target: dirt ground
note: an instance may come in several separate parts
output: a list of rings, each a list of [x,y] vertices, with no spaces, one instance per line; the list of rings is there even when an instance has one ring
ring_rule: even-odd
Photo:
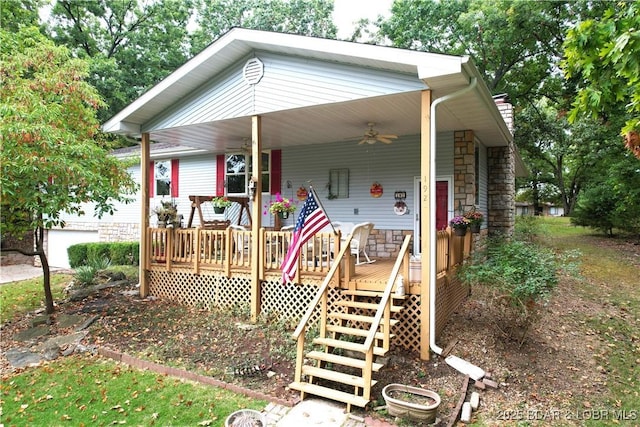
[[[585,410],[601,409],[609,374],[600,362],[607,350],[605,341],[585,323],[585,313],[605,313],[610,316],[624,316],[622,308],[581,298],[576,290],[581,284],[575,279],[563,278],[523,343],[504,334],[505,326],[495,321],[500,317],[500,307],[489,306],[481,288],[474,289],[449,322],[437,343],[444,348],[453,345],[451,353],[483,368],[499,386],[482,390],[470,384],[469,392],[480,392],[480,408],[473,416],[487,425],[502,425],[524,420],[536,425],[548,425],[560,420],[562,425],[581,425]],[[136,288],[129,286],[102,290],[80,301],[59,303],[57,313],[97,316],[85,341],[85,345],[98,345],[142,358],[195,371],[293,402],[299,397],[286,386],[294,380],[295,344],[289,336],[293,326],[275,319],[264,318],[258,325],[249,324],[246,313],[230,311],[222,313],[187,307],[172,302],[150,298],[142,299],[133,292],[123,292]],[[459,399],[464,376],[435,356],[429,361],[421,361],[417,355],[395,347],[388,355],[385,368],[373,376],[379,381],[373,392],[375,401],[367,411],[384,404],[381,394],[382,386],[392,383],[406,384],[435,390],[443,399],[438,412],[438,425],[446,426]],[[6,349],[25,345],[13,340],[15,334],[29,327],[33,315],[3,325],[1,332],[2,368],[4,378],[12,372],[4,356]],[[640,246],[621,242],[622,248],[640,267]],[[53,322],[52,333],[63,333]],[[401,420],[387,419],[405,426]],[[383,418],[385,411],[376,411]]]

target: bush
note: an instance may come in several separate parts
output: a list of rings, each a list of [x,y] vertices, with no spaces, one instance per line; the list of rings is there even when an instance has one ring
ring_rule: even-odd
[[[73,245],[68,248],[69,263],[71,268],[77,268],[81,266],[89,264],[89,259],[107,259],[111,265],[139,265],[139,242],[102,242],[100,243],[85,243]]]
[[[70,246],[67,250],[69,262],[71,268],[76,268],[86,264],[87,258],[87,244],[78,244]]]
[[[523,343],[530,325],[537,319],[549,295],[557,284],[560,271],[567,271],[574,265],[566,260],[567,256],[559,256],[551,250],[542,248],[535,244],[514,239],[509,241],[505,240],[490,240],[485,250],[476,252],[471,261],[460,269],[459,276],[466,284],[484,286],[488,291],[489,303],[498,308],[498,312],[505,314],[502,319],[505,333],[513,337],[520,335],[518,339]]]
[[[515,221],[514,236],[515,239],[521,241],[526,241],[530,242],[534,241],[536,235],[541,234],[542,227],[541,225],[540,218],[535,216],[518,216]]]

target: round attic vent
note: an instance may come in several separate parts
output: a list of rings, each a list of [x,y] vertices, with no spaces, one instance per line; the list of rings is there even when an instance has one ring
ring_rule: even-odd
[[[251,85],[255,85],[260,81],[263,76],[264,68],[263,63],[257,58],[253,58],[248,60],[244,67],[243,72],[243,76],[246,83]]]

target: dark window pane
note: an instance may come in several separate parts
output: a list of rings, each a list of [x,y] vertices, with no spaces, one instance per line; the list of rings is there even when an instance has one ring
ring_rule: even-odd
[[[246,190],[246,183],[244,175],[227,175],[227,194],[244,194]]]

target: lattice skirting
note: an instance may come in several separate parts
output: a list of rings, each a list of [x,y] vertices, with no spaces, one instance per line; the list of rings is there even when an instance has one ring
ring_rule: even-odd
[[[213,275],[196,275],[189,271],[170,271],[149,271],[150,295],[177,301],[187,305],[210,309],[247,306],[250,300],[250,279],[249,275],[229,277]],[[317,285],[311,284],[283,286],[280,282],[267,281],[262,283],[261,302],[261,312],[272,314],[296,323],[301,318],[316,293]],[[395,336],[392,345],[411,351],[420,352],[420,319],[421,311],[419,295],[407,295],[404,301],[404,309],[395,315],[398,322],[391,331]],[[457,280],[449,281],[443,279],[439,281],[436,290],[436,336],[439,336],[449,317],[468,294],[468,288],[462,285]],[[339,289],[329,288],[329,306],[333,305],[337,300],[348,297],[342,295]],[[316,308],[309,324],[314,325],[319,317],[320,311]]]

